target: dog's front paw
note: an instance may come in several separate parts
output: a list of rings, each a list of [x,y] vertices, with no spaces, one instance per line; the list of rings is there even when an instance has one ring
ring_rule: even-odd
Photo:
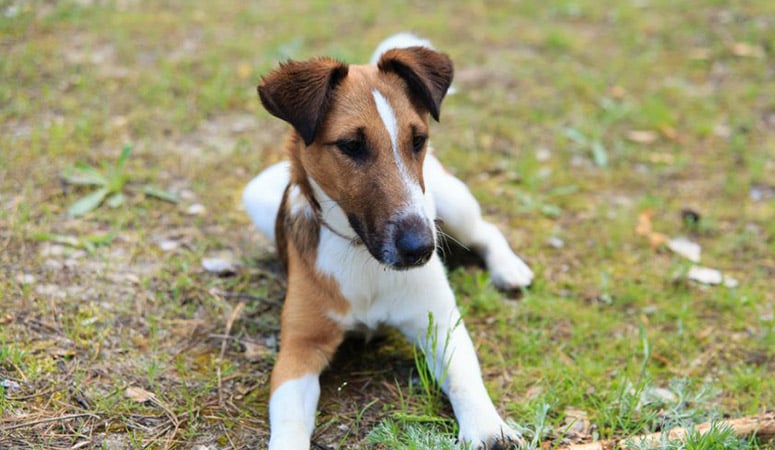
[[[518,449],[524,447],[525,443],[520,434],[502,422],[498,426],[485,430],[467,431],[461,430],[459,437],[460,441],[465,443],[469,449],[484,450],[505,450]]]
[[[500,290],[509,291],[529,286],[534,278],[534,274],[524,261],[512,252],[504,249],[505,250],[489,258],[488,267],[493,284]]]

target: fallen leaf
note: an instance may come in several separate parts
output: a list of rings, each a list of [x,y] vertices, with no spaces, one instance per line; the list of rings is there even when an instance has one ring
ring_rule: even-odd
[[[626,94],[626,90],[621,86],[617,85],[612,85],[608,90],[609,94],[613,97],[617,99],[619,99],[623,98]]]
[[[660,153],[651,153],[649,156],[649,160],[654,163],[671,164],[675,161],[675,157],[672,154],[659,152]]]
[[[668,240],[667,236],[661,233],[657,233],[652,232],[648,236],[649,243],[652,248],[657,248],[661,247],[666,244]]]
[[[253,362],[258,361],[264,360],[268,355],[272,353],[270,349],[266,346],[262,344],[248,341],[242,341],[245,348],[244,357],[248,360]]]
[[[247,79],[251,76],[252,72],[251,66],[248,64],[243,62],[243,63],[238,63],[236,72],[238,77],[243,80]]]
[[[763,56],[763,51],[760,47],[751,45],[747,43],[741,42],[737,42],[731,46],[731,51],[733,55],[741,57],[754,57],[758,58]]]
[[[156,395],[144,389],[137,387],[131,386],[126,389],[125,394],[126,397],[134,401],[139,403],[143,403],[147,401],[156,401]]]
[[[674,127],[663,125],[658,127],[663,136],[670,140],[675,141],[680,140],[680,136],[678,132]]]
[[[653,143],[657,140],[658,136],[655,132],[647,130],[629,130],[626,135],[627,139],[633,142],[644,144],[649,144]]]
[[[637,225],[635,230],[637,235],[646,236],[652,232],[653,228],[652,219],[653,215],[653,211],[647,210],[640,213],[638,217]]]
[[[650,209],[639,213],[638,220],[635,231],[637,235],[644,236],[648,239],[649,243],[652,248],[658,248],[666,244],[668,237],[664,234],[653,231],[653,227],[652,218],[654,213]]]
[[[695,333],[695,339],[702,341],[706,339],[708,337],[713,333],[714,333],[715,329],[713,326],[708,326],[703,329]]]
[[[560,424],[560,429],[579,434],[580,435],[588,435],[591,427],[591,423],[586,412],[580,409],[574,408],[566,408],[564,412],[565,416],[561,425]]]

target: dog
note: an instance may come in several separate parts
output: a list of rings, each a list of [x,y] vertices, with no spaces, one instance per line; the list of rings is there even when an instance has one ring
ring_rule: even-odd
[[[271,376],[269,449],[309,449],[320,391],[319,377],[348,332],[392,325],[424,351],[430,367],[450,401],[459,425],[459,440],[474,448],[509,448],[522,442],[519,434],[504,422],[490,399],[483,382],[474,346],[463,323],[437,249],[441,230],[481,256],[496,287],[507,290],[528,286],[534,277],[530,269],[512,250],[500,231],[481,217],[480,207],[463,182],[446,172],[428,145],[429,117],[439,121],[440,107],[453,79],[453,64],[448,56],[433,49],[428,41],[404,33],[384,41],[375,53],[374,64],[350,65],[328,58],[286,62],[262,78],[257,90],[265,110],[293,126],[285,144],[288,160],[269,167],[248,183],[243,195],[244,207],[261,233],[275,244],[287,276],[287,290],[281,317],[280,348]]]

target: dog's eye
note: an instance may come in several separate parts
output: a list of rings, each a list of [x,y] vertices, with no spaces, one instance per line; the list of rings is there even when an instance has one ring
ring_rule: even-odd
[[[359,161],[363,161],[368,155],[368,150],[366,145],[363,140],[339,140],[334,143],[338,149],[347,156],[355,160]]]
[[[417,153],[421,152],[425,145],[427,138],[426,136],[422,135],[416,135],[415,137],[414,135],[412,146],[413,144],[413,150],[416,154]]]

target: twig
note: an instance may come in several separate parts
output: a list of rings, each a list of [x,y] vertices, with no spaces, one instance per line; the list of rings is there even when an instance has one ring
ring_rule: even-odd
[[[83,413],[79,414],[71,414],[55,417],[53,417],[26,422],[20,424],[5,426],[3,428],[4,431],[8,431],[21,428],[25,428],[35,426],[41,424],[68,420],[83,417],[90,417],[98,419],[100,418],[99,416],[94,414],[88,413]]]
[[[221,368],[227,345],[228,339],[223,339],[221,343],[221,347],[218,362],[217,371],[218,393],[219,405],[223,405],[222,386],[222,377]],[[229,336],[233,324],[246,305],[246,301],[241,301],[232,311],[227,321],[224,335]]]
[[[559,448],[559,450],[607,450],[617,448],[623,449],[648,447],[657,448],[666,440],[676,440],[683,439],[691,433],[697,433],[703,435],[709,432],[713,426],[721,426],[730,427],[738,437],[747,437],[756,436],[760,439],[766,440],[775,438],[775,412],[760,415],[716,422],[699,424],[692,428],[677,427],[664,432],[653,433],[634,437],[627,439],[615,439],[583,444],[576,444]]]
[[[274,306],[282,306],[282,302],[277,300],[261,296],[257,296],[249,294],[244,293],[232,292],[228,292],[214,289],[210,291],[211,294],[220,296],[224,298],[237,299],[255,301],[267,304]]]

